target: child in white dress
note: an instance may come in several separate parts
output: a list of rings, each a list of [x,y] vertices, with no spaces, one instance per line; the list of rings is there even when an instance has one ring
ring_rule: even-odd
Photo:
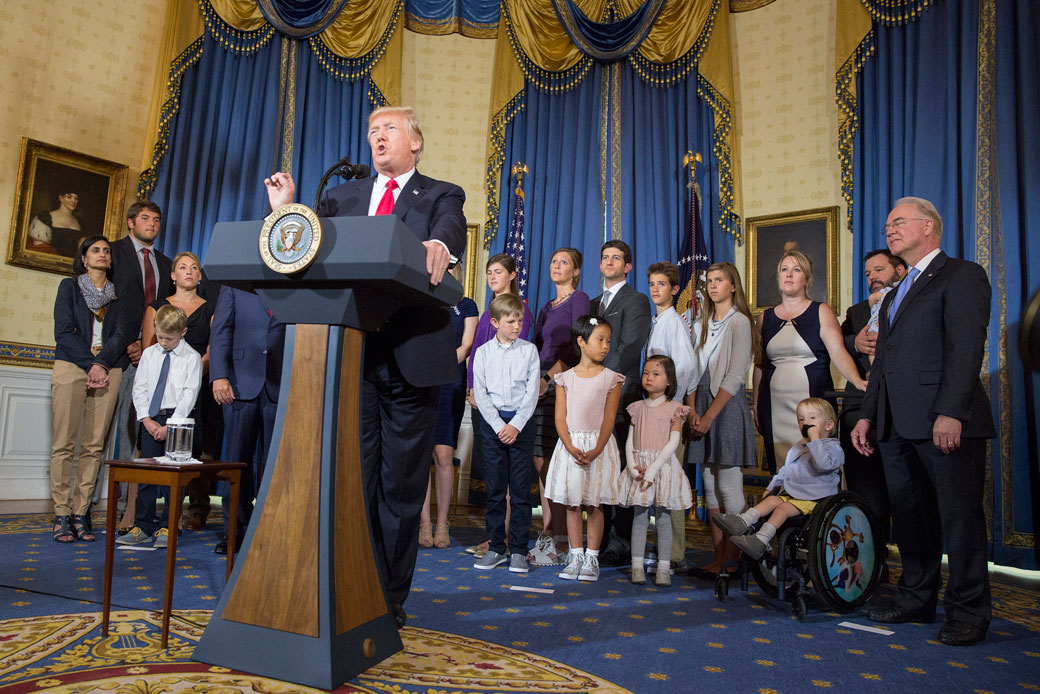
[[[690,408],[670,399],[676,394],[676,375],[674,363],[668,356],[657,355],[646,358],[641,382],[647,399],[630,404],[628,408],[632,423],[626,444],[626,453],[629,464],[619,475],[620,505],[635,507],[631,541],[632,567],[631,581],[635,584],[646,583],[643,561],[651,508],[655,511],[658,547],[670,548],[672,531],[670,511],[690,509],[693,502],[692,492],[687,478],[675,453],[680,443],[682,427]],[[671,585],[670,554],[662,553],[659,559],[655,582],[659,586]]]
[[[604,520],[601,504],[617,504],[617,479],[620,468],[620,454],[612,433],[625,377],[601,365],[609,350],[611,328],[605,320],[587,315],[576,320],[571,331],[581,357],[577,366],[556,376],[555,422],[559,439],[549,464],[545,488],[546,498],[566,506],[566,522],[570,549],[566,566],[559,576],[568,580],[597,581],[599,574],[598,553],[603,534]],[[582,509],[588,513],[587,551],[583,550]]]

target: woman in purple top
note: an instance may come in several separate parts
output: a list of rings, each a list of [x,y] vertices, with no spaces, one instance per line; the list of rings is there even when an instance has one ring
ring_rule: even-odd
[[[510,293],[520,296],[516,275],[515,259],[507,254],[496,254],[488,259],[486,266],[486,279],[492,299],[506,293]],[[472,396],[473,380],[473,360],[477,350],[480,346],[494,338],[496,331],[490,324],[490,311],[484,311],[478,321],[470,357],[467,363],[467,390],[473,430],[476,431],[480,415]],[[471,505],[485,505],[485,483],[483,477],[483,465],[478,452],[480,447],[473,445],[470,462],[470,486],[468,501]],[[534,321],[525,301],[520,338],[528,341]],[[483,543],[469,547],[466,551],[480,557],[488,550],[488,540]],[[506,525],[509,517],[507,505]]]
[[[562,564],[568,550],[564,506],[548,502],[544,495],[544,488],[549,462],[557,441],[555,422],[555,393],[553,377],[577,364],[579,357],[571,340],[571,327],[577,318],[589,313],[590,303],[588,295],[576,288],[579,283],[583,257],[579,250],[565,247],[555,250],[550,263],[550,276],[555,286],[556,297],[542,308],[535,323],[533,340],[539,351],[543,379],[540,385],[540,399],[533,419],[537,425],[533,461],[539,480],[543,525],[543,529],[533,550],[528,554],[528,561],[536,565],[549,565]],[[558,551],[556,542],[563,543]]]
[[[492,293],[491,300],[507,292],[520,297],[516,276],[515,260],[507,254],[497,254],[490,257],[486,265],[486,274],[488,289]],[[494,337],[496,332],[490,323],[490,313],[486,310],[480,315],[470,356],[467,365],[467,385],[470,397],[473,385],[473,357],[480,346]],[[529,340],[534,319],[525,302],[520,339]],[[473,405],[471,396],[469,402]]]

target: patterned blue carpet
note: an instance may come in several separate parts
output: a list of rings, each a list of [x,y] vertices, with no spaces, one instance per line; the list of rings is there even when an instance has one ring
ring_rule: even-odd
[[[886,692],[931,689],[953,692],[1040,691],[1040,589],[994,583],[995,618],[987,640],[971,649],[946,647],[934,640],[940,625],[895,625],[891,636],[841,626],[843,621],[869,625],[863,614],[839,615],[812,604],[805,622],[795,620],[788,605],[766,598],[754,584],[744,594],[735,581],[725,602],[715,600],[712,581],[676,576],[672,587],[634,586],[623,570],[604,568],[599,582],[586,584],[560,580],[550,568],[535,568],[527,576],[508,573],[504,566],[491,571],[478,571],[463,547],[480,539],[483,521],[477,517],[453,517],[451,549],[420,551],[413,591],[405,606],[411,618],[404,635],[406,653],[353,681],[344,691],[417,692],[536,691],[593,691],[672,692],[710,688],[730,692],[803,692],[829,688],[846,692]],[[100,637],[104,542],[59,545],[50,539],[48,515],[0,516],[0,692],[108,690],[110,682],[137,681],[149,692],[151,675],[168,677],[166,691],[257,690],[257,680],[212,681],[223,670],[188,662],[191,648],[223,588],[225,560],[212,553],[220,520],[212,518],[206,531],[182,533],[178,546],[174,631],[169,653],[157,650],[158,614],[162,604],[163,551],[117,550],[112,606],[131,638],[106,644]],[[706,561],[707,537],[701,529],[690,533],[690,559]],[[511,586],[545,589],[553,593],[512,590]]]

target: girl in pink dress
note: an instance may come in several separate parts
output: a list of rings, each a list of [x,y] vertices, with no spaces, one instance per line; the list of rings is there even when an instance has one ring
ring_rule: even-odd
[[[646,358],[642,378],[642,386],[647,399],[629,404],[628,412],[631,417],[631,428],[626,443],[626,453],[629,464],[619,476],[620,505],[635,507],[631,540],[632,571],[631,582],[637,584],[646,583],[643,561],[651,508],[655,509],[658,547],[672,547],[670,511],[689,509],[693,504],[691,488],[675,453],[679,445],[683,423],[690,409],[671,399],[676,393],[676,375],[673,361],[663,354]],[[655,583],[659,586],[671,585],[670,563],[665,552],[658,563]]]
[[[572,327],[572,335],[581,356],[578,366],[555,376],[556,388],[555,420],[559,439],[550,461],[545,488],[545,497],[566,507],[566,522],[570,549],[566,566],[559,576],[567,580],[597,581],[599,576],[598,554],[603,532],[604,519],[601,504],[617,504],[617,479],[620,468],[620,455],[612,432],[625,376],[605,368],[602,363],[609,350],[611,328],[605,320],[587,315],[579,318]],[[583,507],[588,516],[587,551],[583,547],[582,516]]]

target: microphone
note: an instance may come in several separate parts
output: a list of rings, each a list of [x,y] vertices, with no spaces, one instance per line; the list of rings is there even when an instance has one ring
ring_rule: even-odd
[[[322,196],[329,180],[334,175],[346,179],[356,179],[365,178],[370,175],[370,169],[368,165],[362,164],[351,164],[349,156],[344,156],[325,172],[320,180],[313,207],[314,209],[318,208]]]

